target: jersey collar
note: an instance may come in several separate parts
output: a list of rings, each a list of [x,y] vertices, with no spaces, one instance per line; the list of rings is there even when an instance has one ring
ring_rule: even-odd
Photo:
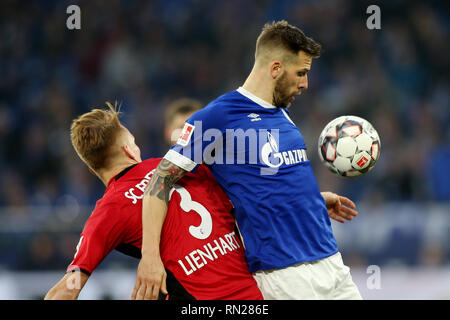
[[[108,181],[108,187],[112,182],[113,180],[116,181],[126,174],[128,171],[135,167],[138,163],[134,164],[126,168],[119,173],[117,175],[110,179],[109,183]]]
[[[251,100],[262,107],[267,108],[274,109],[272,108],[277,108],[277,107],[258,97],[242,87],[239,87],[237,90],[239,93]]]

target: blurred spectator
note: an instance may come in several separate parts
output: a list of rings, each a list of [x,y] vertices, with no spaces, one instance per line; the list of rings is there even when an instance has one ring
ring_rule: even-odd
[[[166,110],[164,117],[165,128],[164,129],[164,136],[165,140],[169,146],[174,145],[178,139],[184,126],[185,121],[194,113],[199,110],[203,107],[200,101],[190,98],[181,98],[171,103]]]

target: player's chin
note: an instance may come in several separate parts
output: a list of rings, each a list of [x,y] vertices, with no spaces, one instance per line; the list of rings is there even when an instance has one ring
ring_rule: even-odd
[[[293,96],[289,99],[290,100],[285,103],[286,107],[287,108],[291,107],[292,103],[295,101],[295,97]]]

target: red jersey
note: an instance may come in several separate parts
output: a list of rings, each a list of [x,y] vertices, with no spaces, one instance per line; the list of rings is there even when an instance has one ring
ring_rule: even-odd
[[[171,298],[218,299],[255,300],[263,298],[248,268],[244,255],[243,245],[235,231],[235,222],[231,214],[232,206],[229,200],[207,168],[201,164],[194,173],[188,173],[176,183],[171,191],[167,215],[162,229],[160,245],[161,257],[167,272],[167,289]],[[75,256],[67,271],[79,269],[90,274],[104,258],[114,249],[139,258],[142,245],[142,200],[144,191],[161,159],[148,159],[121,172],[109,182],[103,197],[97,201],[95,209],[85,224]]]

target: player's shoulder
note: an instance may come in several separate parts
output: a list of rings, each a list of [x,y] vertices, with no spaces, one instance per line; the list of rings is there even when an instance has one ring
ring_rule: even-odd
[[[125,196],[124,196],[129,189],[141,184],[143,180],[150,180],[151,177],[154,171],[162,159],[160,158],[149,158],[138,163],[126,169],[113,178],[114,179],[108,186],[102,198],[97,202],[95,210],[97,212],[110,211],[117,207],[122,207],[124,202],[128,203],[129,199]]]
[[[86,221],[84,231],[85,233],[88,230],[92,231],[101,228],[105,227],[109,222],[114,219],[111,218],[116,216],[115,212],[118,212],[118,204],[116,200],[108,194],[105,194],[102,198],[97,201],[94,209],[89,217]]]
[[[237,91],[233,91],[224,94],[215,99],[210,102],[203,108],[195,113],[193,116],[197,115],[198,116],[205,116],[212,117],[216,118],[227,113],[231,110],[239,105],[239,101],[242,97]]]
[[[238,92],[238,90],[234,90],[234,91],[229,92],[222,95],[208,104],[205,108],[209,108],[213,109],[220,108],[227,110],[232,110],[235,108],[241,108],[245,105],[247,104],[248,100],[243,95]]]
[[[150,159],[146,159],[139,163],[138,166],[143,169],[152,169],[156,168],[162,159],[163,158],[148,158]]]
[[[220,104],[221,103],[227,103],[234,100],[238,99],[242,96],[237,92],[239,91],[235,90],[223,94],[211,102],[212,103]]]
[[[95,218],[106,214],[106,213],[116,209],[118,206],[118,200],[113,191],[112,188],[108,188],[103,196],[103,197],[98,200],[97,201],[93,211],[90,217],[91,218],[95,217]]]
[[[143,179],[149,179],[152,174],[153,170],[155,170],[159,163],[161,162],[162,158],[150,158],[142,161],[135,165],[126,172],[124,176],[117,180],[118,181],[118,185],[122,185],[122,188],[128,188],[128,185],[133,185],[137,182],[139,182]]]
[[[212,128],[223,129],[229,121],[234,121],[236,114],[242,112],[246,102],[242,99],[243,97],[236,91],[223,94],[209,103],[202,109],[193,114],[188,120],[187,122],[195,127],[196,125],[195,121],[201,121],[203,129]]]

